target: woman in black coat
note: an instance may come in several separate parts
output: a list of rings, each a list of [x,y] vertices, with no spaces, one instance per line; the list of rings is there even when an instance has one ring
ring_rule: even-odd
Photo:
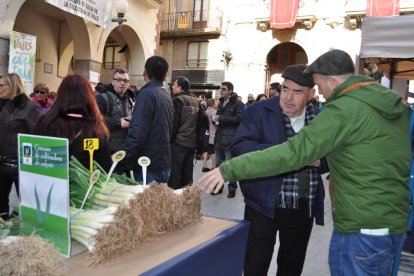
[[[14,182],[17,192],[19,191],[18,180],[18,167],[17,156],[18,152],[17,145],[17,133],[32,134],[34,126],[40,114],[35,104],[30,99],[25,92],[24,84],[20,77],[15,73],[0,75],[0,124],[1,128],[0,135],[0,214],[3,219],[9,219],[9,195]]]
[[[69,154],[74,156],[88,169],[90,164],[89,157],[89,152],[84,150],[84,138],[99,138],[99,149],[94,151],[94,160],[108,172],[112,163],[109,147],[109,131],[101,114],[97,105],[93,88],[87,80],[80,75],[75,74],[66,76],[63,80],[57,91],[57,97],[53,105],[48,113],[39,119],[39,121],[35,128],[35,134],[65,138],[69,139]]]

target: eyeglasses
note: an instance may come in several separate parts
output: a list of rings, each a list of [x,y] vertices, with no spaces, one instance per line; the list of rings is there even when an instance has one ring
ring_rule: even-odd
[[[254,98],[252,96],[248,96],[248,98]]]
[[[46,91],[42,90],[37,90],[33,92],[36,94],[38,94],[39,93],[43,95],[47,93]]]
[[[224,91],[228,89],[224,87],[223,87],[222,87],[219,89]]]
[[[4,86],[8,86],[8,84],[0,84],[0,88],[1,90]]]
[[[114,80],[119,83],[125,82],[123,83],[128,83],[131,81],[127,79],[115,78],[113,78],[113,80]]]

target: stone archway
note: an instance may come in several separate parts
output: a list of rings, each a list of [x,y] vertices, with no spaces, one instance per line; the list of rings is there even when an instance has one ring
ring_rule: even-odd
[[[134,87],[142,86],[144,83],[143,75],[145,60],[146,59],[142,43],[137,33],[128,25],[122,25],[121,30],[117,27],[112,30],[105,41],[105,45],[102,49],[102,59],[101,78],[102,82],[106,83],[110,82],[114,68],[106,65],[107,59],[105,55],[106,51],[105,48],[109,47],[113,47],[119,52],[116,54],[121,54],[120,63],[118,67],[125,67],[128,69],[131,81],[131,85]]]
[[[266,58],[266,77],[267,83],[276,82],[281,82],[282,80],[281,75],[283,71],[287,66],[295,64],[308,64],[308,59],[307,55],[305,51],[301,46],[296,43],[292,42],[282,42],[271,49],[268,54]]]

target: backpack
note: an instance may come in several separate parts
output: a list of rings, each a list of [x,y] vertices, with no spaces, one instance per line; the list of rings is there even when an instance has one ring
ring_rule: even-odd
[[[105,114],[110,116],[113,108],[113,99],[111,95],[110,94],[109,96],[107,91],[105,91],[100,94],[103,98],[105,100],[106,106],[106,110]]]

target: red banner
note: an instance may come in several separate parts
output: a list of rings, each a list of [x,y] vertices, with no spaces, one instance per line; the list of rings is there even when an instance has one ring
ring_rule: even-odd
[[[291,28],[295,25],[296,21],[297,13],[299,5],[299,0],[271,0],[270,28],[278,29],[282,29]]]
[[[367,0],[367,8],[366,15],[369,16],[398,16],[400,12],[400,0]]]

